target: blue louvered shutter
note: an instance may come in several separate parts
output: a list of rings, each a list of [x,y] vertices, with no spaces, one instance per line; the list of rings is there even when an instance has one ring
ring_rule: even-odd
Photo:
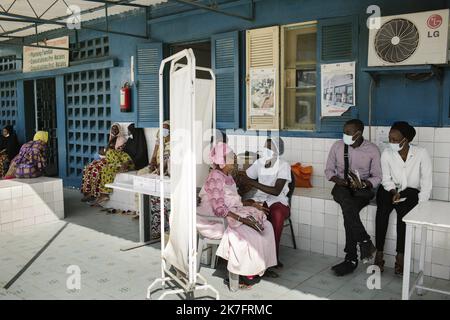
[[[230,129],[239,128],[239,34],[237,31],[228,33],[213,35],[211,39],[212,45],[212,67],[216,75],[216,126],[220,129]]]
[[[137,51],[136,86],[137,84],[137,124],[138,128],[155,127],[159,126],[159,69],[163,56],[163,47],[162,43],[144,43],[138,44]]]
[[[318,30],[319,60],[321,64],[344,62],[357,61],[358,35],[358,27],[357,18],[353,16],[321,20],[318,25]],[[320,131],[325,132],[341,132],[345,122],[353,118],[357,117],[357,109],[353,107],[339,117],[326,117],[320,118],[320,110],[318,112]],[[319,81],[318,86],[317,104],[320,106],[321,102],[321,84]],[[320,69],[320,64],[318,69],[319,79],[321,78]],[[357,93],[355,98],[358,99]]]

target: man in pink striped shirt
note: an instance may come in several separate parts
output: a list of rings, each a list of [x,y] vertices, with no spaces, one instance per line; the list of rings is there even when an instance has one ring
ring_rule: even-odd
[[[341,206],[344,220],[344,224],[346,236],[346,245],[344,250],[346,253],[345,261],[337,265],[332,268],[335,272],[337,276],[343,276],[352,272],[356,269],[358,264],[357,247],[359,243],[360,249],[360,259],[365,263],[369,262],[376,250],[360,218],[360,211],[369,204],[370,200],[375,196],[373,189],[377,188],[382,179],[382,174],[380,160],[380,151],[376,145],[364,139],[363,135],[364,125],[359,119],[354,119],[347,122],[344,127],[343,139],[336,142],[331,148],[325,170],[325,175],[328,180],[335,183],[332,193],[335,201]]]

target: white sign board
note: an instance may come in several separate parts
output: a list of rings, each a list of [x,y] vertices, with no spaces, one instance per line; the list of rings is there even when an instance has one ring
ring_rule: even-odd
[[[69,66],[69,50],[64,50],[52,49],[23,46],[23,72],[32,72],[62,68]],[[69,47],[69,36],[58,38],[45,41],[45,43],[39,43],[40,45],[47,46],[67,48]]]
[[[340,116],[350,108],[355,105],[355,62],[347,62],[349,63],[326,64],[321,65],[321,117],[335,117]]]

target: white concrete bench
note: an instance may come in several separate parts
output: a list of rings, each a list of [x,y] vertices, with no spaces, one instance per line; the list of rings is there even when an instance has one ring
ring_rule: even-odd
[[[26,179],[0,180],[0,227],[1,231],[7,231],[33,225],[64,219],[64,204],[62,179],[45,177],[38,177],[40,178]]]
[[[292,199],[291,216],[298,249],[319,253],[331,256],[344,257],[345,235],[342,213],[340,207],[333,199],[330,189],[316,188],[307,189],[297,188]],[[425,268],[425,274],[444,279],[450,279],[450,233],[434,230],[428,233],[427,254]],[[387,267],[394,267],[396,252],[396,231],[397,217],[394,209],[390,217],[384,252]],[[372,203],[361,211],[361,221],[375,244],[375,227],[376,205]],[[414,266],[414,272],[418,272],[420,234],[416,233],[414,237],[414,252],[413,256]],[[284,228],[281,245],[292,247],[292,240],[289,228]],[[450,215],[450,201],[448,206]]]
[[[110,196],[110,200],[103,205],[108,208],[112,208],[122,210],[138,211],[138,205],[136,195],[132,193],[118,189],[114,189],[113,193]],[[114,184],[117,185],[123,184],[125,187],[132,188],[133,184],[133,176],[137,175],[137,171],[132,171],[130,172],[117,174],[114,181]]]

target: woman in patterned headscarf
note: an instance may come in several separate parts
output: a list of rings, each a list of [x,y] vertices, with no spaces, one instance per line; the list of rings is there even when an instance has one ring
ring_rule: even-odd
[[[18,155],[12,160],[8,171],[6,174],[4,179],[22,178],[33,178],[41,176],[47,164],[47,157],[46,157],[48,137],[48,132],[42,131],[38,131],[31,142],[26,143],[21,147]]]
[[[81,191],[84,196],[81,202],[86,202],[93,201],[100,196],[100,179],[102,170],[107,163],[106,156],[105,156],[108,150],[122,150],[126,142],[125,134],[120,124],[115,123],[111,126],[108,144],[106,149],[99,152],[100,159],[95,160],[88,165],[84,168],[82,180]]]

